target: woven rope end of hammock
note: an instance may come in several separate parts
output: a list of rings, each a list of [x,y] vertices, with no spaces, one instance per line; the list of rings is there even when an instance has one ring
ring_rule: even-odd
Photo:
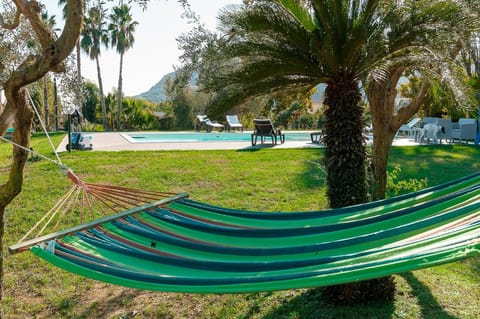
[[[72,169],[68,168],[65,171],[65,172],[67,176],[75,185],[79,185],[83,184],[83,183],[78,176],[74,173]]]
[[[38,244],[46,242],[53,239],[58,239],[66,236],[70,234],[85,230],[110,221],[127,216],[156,207],[160,207],[169,203],[188,197],[188,193],[181,193],[169,197],[163,196],[163,199],[158,199],[151,202],[138,205],[112,215],[107,216],[66,229],[62,231],[54,232],[50,234],[41,236],[39,235],[35,238],[27,240],[22,240],[16,244],[8,247],[10,253],[13,254],[19,253],[27,250],[31,247]]]

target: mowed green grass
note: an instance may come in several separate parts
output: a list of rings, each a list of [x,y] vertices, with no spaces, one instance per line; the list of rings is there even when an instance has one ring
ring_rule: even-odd
[[[48,161],[34,158],[26,165],[23,191],[8,208],[6,217],[4,294],[3,310],[6,318],[480,318],[480,258],[474,258],[461,262],[395,275],[397,291],[394,302],[352,307],[335,307],[321,302],[321,289],[225,295],[200,295],[153,292],[122,288],[85,279],[48,265],[27,252],[16,255],[8,255],[6,248],[17,241],[67,192],[71,185],[58,166]],[[328,206],[325,194],[325,173],[321,164],[323,149],[261,149],[254,151],[202,151],[74,152],[61,154],[62,162],[71,167],[84,181],[171,192],[188,192],[192,198],[217,205],[243,209],[270,211],[298,211],[321,209]],[[388,167],[401,166],[401,179],[426,178],[431,186],[477,172],[480,168],[480,149],[473,146],[443,145],[392,148]],[[12,146],[0,142],[0,182],[4,182],[8,176]],[[35,136],[31,142],[35,150],[53,159],[54,155],[45,137]],[[79,215],[66,217],[66,227],[78,224]],[[56,146],[64,135],[55,135],[53,139]]]

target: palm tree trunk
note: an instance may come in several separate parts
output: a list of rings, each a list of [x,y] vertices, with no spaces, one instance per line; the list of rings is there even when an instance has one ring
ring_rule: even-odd
[[[77,74],[79,83],[81,83],[83,82],[81,70],[81,52],[80,39],[78,39],[76,45],[76,53],[77,71],[78,72]]]
[[[47,73],[43,78],[43,84],[44,104],[44,123],[46,128],[48,129],[49,125],[49,111],[48,92],[48,80]]]
[[[123,58],[124,54],[122,52],[120,55],[119,80],[118,78],[118,88],[117,107],[116,122],[117,126],[117,130],[119,131],[121,126],[121,119],[122,99],[122,95],[123,97],[122,90],[122,85],[123,81],[122,77],[123,63]]]
[[[364,123],[363,110],[359,104],[361,97],[358,83],[347,71],[339,74],[328,82],[325,94],[325,104],[327,108],[325,112],[324,132],[325,154],[325,162],[327,173],[327,193],[331,208],[348,206],[363,203],[369,201],[367,177],[367,154],[363,132]],[[324,299],[337,303],[352,304],[363,301],[372,295],[372,291],[377,292],[376,298],[392,298],[395,287],[390,277],[372,280],[326,287],[323,290]]]
[[[78,39],[76,45],[76,53],[77,73],[77,77],[78,75],[77,81],[81,88],[81,92],[83,92],[83,86],[84,88],[81,70],[81,52],[80,39]],[[83,98],[83,94],[79,94],[79,100],[80,106],[83,113],[83,103],[84,99]]]
[[[100,98],[101,108],[102,112],[102,116],[103,126],[105,131],[108,131],[107,113],[106,109],[105,100],[102,81],[100,67],[99,58],[97,55],[95,59],[96,60],[97,72],[99,88]]]
[[[325,156],[325,162],[327,174],[327,193],[331,208],[348,206],[368,201],[368,189],[366,179],[366,164],[367,156],[363,134],[364,121],[363,116],[363,110],[359,105],[361,98],[358,82],[354,80],[353,76],[347,72],[342,72],[328,82],[325,94],[325,102],[326,106],[324,128]]]

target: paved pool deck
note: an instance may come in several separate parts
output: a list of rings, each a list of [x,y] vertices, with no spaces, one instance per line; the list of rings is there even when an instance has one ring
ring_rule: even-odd
[[[317,148],[324,147],[320,144],[316,144],[309,141],[287,141],[282,144],[273,145],[269,143],[262,144],[258,142],[256,146],[252,146],[250,141],[219,141],[197,142],[138,142],[132,143],[122,136],[125,132],[110,132],[94,133],[89,132],[84,133],[93,137],[93,151],[129,151],[152,150],[242,150],[266,148],[278,149],[293,148]],[[399,146],[418,145],[412,138],[404,137],[395,138],[393,145]],[[66,146],[68,143],[68,137],[66,136],[57,148],[57,152],[63,152],[67,151]],[[251,132],[238,133],[241,134],[251,134]]]

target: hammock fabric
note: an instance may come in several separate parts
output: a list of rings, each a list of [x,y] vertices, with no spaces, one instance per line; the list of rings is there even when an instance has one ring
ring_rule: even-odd
[[[281,212],[273,213],[246,211],[222,208],[191,200],[182,195],[135,208],[98,221],[44,237],[29,243],[32,252],[50,263],[69,271],[93,279],[134,288],[175,292],[214,293],[235,293],[317,287],[370,279],[455,261],[480,254],[480,174],[472,176],[417,192],[389,199],[345,208],[310,212]],[[20,249],[12,246],[11,251]]]

